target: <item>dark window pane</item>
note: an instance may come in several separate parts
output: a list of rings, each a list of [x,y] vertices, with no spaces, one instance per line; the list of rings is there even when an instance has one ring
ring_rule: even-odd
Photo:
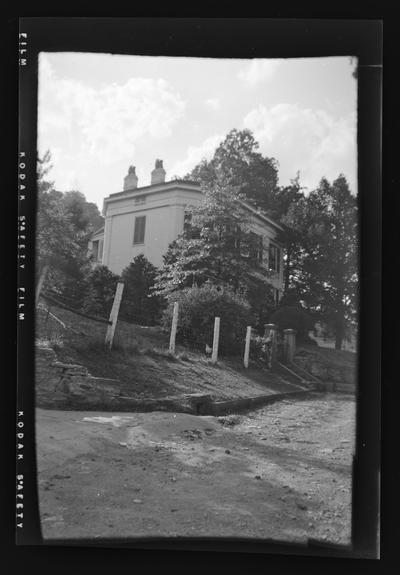
[[[133,242],[135,244],[140,244],[144,243],[145,230],[145,226],[146,216],[135,217],[134,239]]]
[[[92,244],[92,252],[94,260],[97,261],[98,259],[99,242],[97,241],[93,241]]]

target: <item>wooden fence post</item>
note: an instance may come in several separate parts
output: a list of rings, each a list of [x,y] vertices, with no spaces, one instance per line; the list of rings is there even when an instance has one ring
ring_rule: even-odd
[[[171,329],[169,347],[169,352],[173,354],[175,353],[175,346],[176,334],[178,322],[179,307],[179,303],[175,301],[173,311],[173,315]]]
[[[48,265],[44,265],[42,270],[36,287],[35,300],[35,306],[36,308],[38,304],[41,291],[47,272],[48,268]]]
[[[124,288],[124,282],[118,282],[114,298],[114,300],[109,319],[110,323],[107,328],[105,342],[111,350],[113,342],[115,330],[117,322],[120,305],[122,297],[122,293]]]
[[[212,354],[212,358],[211,356],[212,363],[216,363],[218,358],[219,335],[220,329],[220,319],[219,317],[215,317],[214,330],[213,345]]]
[[[244,367],[248,369],[249,363],[249,357],[250,347],[251,333],[252,329],[249,325],[247,328],[246,335],[245,347],[244,356]]]

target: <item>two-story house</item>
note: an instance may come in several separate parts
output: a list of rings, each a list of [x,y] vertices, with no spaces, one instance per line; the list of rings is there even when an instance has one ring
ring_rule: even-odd
[[[157,160],[151,175],[150,185],[138,187],[138,178],[135,172],[135,168],[131,166],[124,180],[123,190],[109,195],[104,199],[103,214],[105,221],[104,227],[94,232],[89,243],[89,248],[96,263],[107,266],[112,272],[119,274],[137,255],[142,254],[156,267],[163,267],[163,256],[166,252],[170,243],[184,230],[185,220],[185,213],[189,207],[197,204],[202,201],[203,194],[199,182],[184,180],[165,181],[166,174],[161,160]],[[282,230],[281,226],[248,204],[244,205],[249,214],[248,229],[259,236],[259,262],[271,272],[268,282],[273,288],[277,303],[282,293],[283,279],[282,247],[278,241],[278,233]]]

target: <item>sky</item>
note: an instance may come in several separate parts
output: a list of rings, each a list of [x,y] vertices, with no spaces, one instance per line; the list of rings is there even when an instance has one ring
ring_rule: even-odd
[[[41,53],[39,61],[38,128],[38,152],[41,157],[47,149],[51,151],[53,168],[49,176],[59,191],[78,190],[101,209],[104,197],[123,190],[123,179],[130,165],[135,165],[140,187],[149,185],[156,158],[163,160],[168,180],[176,176],[182,177],[204,158],[209,159],[231,129],[250,129],[259,143],[259,151],[265,156],[275,158],[278,163],[279,184],[285,186],[300,172],[300,183],[309,191],[317,187],[322,176],[332,181],[342,173],[346,176],[353,193],[357,193],[357,83],[352,74],[357,62],[349,57],[285,59],[224,59],[138,56],[64,52],[60,53]]]

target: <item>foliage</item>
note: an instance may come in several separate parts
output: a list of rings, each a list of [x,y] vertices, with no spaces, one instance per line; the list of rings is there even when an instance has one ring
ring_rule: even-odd
[[[88,313],[96,316],[108,318],[111,311],[119,275],[114,274],[105,266],[96,266],[88,275],[86,279],[86,295],[83,304],[83,310]]]
[[[63,192],[57,191],[54,187],[54,183],[48,179],[48,175],[52,168],[51,161],[51,155],[48,150],[42,158],[38,158],[37,165],[37,187],[38,195],[36,241],[37,255],[36,259],[38,274],[45,265],[48,269],[45,287],[49,287],[67,299],[70,304],[81,309],[86,287],[86,277],[91,271],[91,266],[87,251],[88,239],[95,227],[99,227],[103,220],[96,205],[86,202],[84,195],[77,191]]]
[[[256,361],[260,361],[266,364],[266,365],[270,365],[271,355],[271,342],[269,339],[262,336],[252,336],[251,340],[250,351],[250,358]]]
[[[266,286],[265,282],[261,281],[256,278],[250,278],[244,294],[251,307],[254,314],[255,321],[254,321],[253,326],[258,333],[263,333],[265,323],[269,323],[271,314],[275,311],[276,305],[273,293],[273,290],[271,286]]]
[[[208,161],[203,159],[185,178],[200,181],[206,189],[214,186],[217,181],[223,178],[229,187],[239,189],[245,199],[250,203],[268,212],[271,210],[277,188],[278,176],[276,159],[265,157],[257,151],[259,146],[251,131],[246,129],[241,131],[233,129],[227,135],[225,139],[217,148],[212,159]]]
[[[299,305],[295,306],[284,306],[279,307],[270,317],[271,322],[277,325],[280,331],[287,329],[296,329],[296,338],[301,341],[308,340],[308,332],[313,329],[315,323],[310,315],[303,309]]]
[[[46,179],[48,173],[51,169],[51,156],[48,151],[42,159],[38,159],[38,204],[36,228],[36,239],[37,259],[40,267],[45,264],[52,266],[59,267],[63,265],[68,257],[76,255],[79,249],[70,215],[63,201],[63,194],[54,190],[54,183]]]
[[[190,346],[204,350],[206,345],[212,348],[214,324],[215,317],[220,317],[220,331],[219,350],[221,354],[229,354],[242,351],[247,326],[253,324],[253,318],[248,302],[229,288],[219,288],[207,283],[200,287],[186,288],[169,296],[168,300],[169,304],[163,315],[163,325],[166,330],[170,330],[174,301],[179,303],[179,314],[177,334],[178,340]]]
[[[203,202],[190,210],[190,220],[183,233],[170,246],[164,258],[164,267],[157,275],[155,289],[155,293],[166,296],[179,289],[203,285],[206,281],[218,286],[230,287],[236,292],[245,294],[255,268],[267,278],[267,271],[260,266],[257,258],[258,238],[247,229],[248,215],[241,202],[242,196],[237,189],[232,189],[223,178],[204,189]]]
[[[358,263],[358,241],[357,237],[358,227],[356,198],[351,194],[346,178],[342,174],[331,185],[325,178],[321,180],[319,187],[304,198],[292,205],[283,221],[296,237],[297,247],[296,256],[291,263],[291,285],[297,289],[307,309],[314,313],[318,319],[332,326],[336,338],[335,347],[340,350],[347,325],[355,320],[357,309]]]
[[[80,192],[75,190],[66,192],[63,195],[64,203],[70,215],[70,219],[75,229],[84,233],[86,243],[87,241],[87,235],[100,228],[104,223],[104,219],[100,214],[97,205],[91,202],[87,202],[85,196]]]
[[[123,270],[121,277],[124,282],[124,290],[121,304],[120,313],[121,318],[141,325],[155,325],[159,319],[163,302],[161,297],[154,294],[152,292],[157,272],[157,268],[148,261],[142,254],[134,258],[133,262]]]

